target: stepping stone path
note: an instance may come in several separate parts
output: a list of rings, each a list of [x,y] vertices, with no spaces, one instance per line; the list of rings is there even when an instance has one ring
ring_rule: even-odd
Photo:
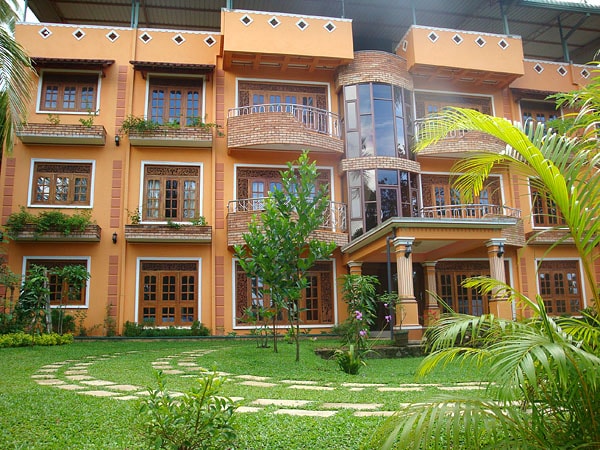
[[[120,384],[114,381],[98,379],[90,375],[90,369],[97,363],[127,356],[138,351],[130,351],[98,356],[88,356],[81,360],[67,360],[46,365],[38,369],[31,377],[38,384],[91,396],[111,398],[124,401],[135,400],[149,394],[146,387],[127,384]],[[385,392],[402,392],[421,391],[427,388],[434,388],[443,391],[486,389],[486,385],[481,383],[458,383],[450,385],[432,384],[407,384],[389,385],[378,383],[342,383],[337,385],[309,380],[274,380],[269,377],[246,374],[234,374],[217,371],[218,375],[228,377],[228,382],[233,383],[267,389],[279,386],[290,390],[290,397],[295,397],[294,391],[304,390],[317,391],[339,391],[342,399],[344,392],[362,391],[369,389]],[[353,411],[353,415],[358,417],[381,416],[391,416],[395,412],[382,410],[383,405],[378,403],[338,403],[313,400],[258,398],[246,404],[238,405],[237,412],[245,413],[257,413],[264,411],[276,414],[317,417],[330,417],[344,410]],[[197,350],[183,352],[179,354],[158,358],[152,362],[152,368],[173,376],[197,378],[199,373],[207,370],[197,364],[197,358],[217,350]],[[245,402],[243,397],[231,397],[235,403]],[[185,395],[179,392],[170,392],[173,397]],[[401,403],[398,408],[409,404]]]

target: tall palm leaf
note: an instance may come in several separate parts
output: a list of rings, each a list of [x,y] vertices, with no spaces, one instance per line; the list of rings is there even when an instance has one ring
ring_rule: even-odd
[[[17,4],[16,0],[0,0],[0,22],[5,26],[0,26],[0,146],[4,146],[8,151],[12,150],[14,129],[25,119],[31,90],[31,62],[25,51],[14,39],[11,33],[13,29],[16,17],[13,7],[16,8]]]
[[[417,152],[442,139],[450,132],[458,130],[471,130],[485,132],[508,144],[505,151],[498,153],[475,153],[455,164],[452,171],[458,174],[455,185],[467,199],[479,193],[492,170],[498,167],[509,167],[512,172],[522,176],[524,180],[545,193],[553,201],[564,220],[567,233],[564,239],[571,237],[582,259],[585,274],[596,300],[600,299],[600,287],[595,283],[593,263],[600,255],[595,249],[600,243],[600,190],[600,153],[597,148],[588,146],[579,139],[559,135],[539,124],[526,132],[520,125],[511,123],[505,119],[486,115],[474,110],[458,108],[449,108],[438,115],[428,120],[422,130],[417,147]]]

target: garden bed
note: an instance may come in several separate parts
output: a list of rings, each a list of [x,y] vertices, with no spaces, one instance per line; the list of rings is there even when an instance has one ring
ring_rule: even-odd
[[[402,347],[390,345],[374,346],[364,356],[368,359],[388,359],[410,357],[423,356],[423,349],[421,344],[410,344],[407,346],[402,346]],[[333,359],[335,354],[336,348],[318,348],[314,350],[316,355],[324,359]]]

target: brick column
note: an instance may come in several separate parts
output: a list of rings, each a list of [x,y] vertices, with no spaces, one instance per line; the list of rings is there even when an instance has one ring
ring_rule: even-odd
[[[393,241],[396,254],[397,271],[398,279],[398,291],[399,303],[396,310],[396,322],[394,327],[394,331],[399,329],[401,324],[403,328],[414,329],[421,329],[418,318],[418,305],[414,295],[412,260],[412,245],[414,241],[414,237],[396,237]]]
[[[490,277],[504,283],[506,282],[504,259],[504,249],[505,239],[499,238],[495,239],[491,239],[485,243],[488,250],[488,254],[490,269]],[[497,292],[495,289],[491,294],[489,301],[489,312],[497,317],[508,319],[512,319],[512,311],[510,303]]]
[[[426,262],[421,265],[424,267],[426,276],[425,280],[426,288],[426,297],[427,301],[424,313],[424,322],[425,326],[429,326],[434,322],[439,319],[440,309],[435,294],[437,291],[437,285],[435,269],[436,262]]]
[[[362,273],[362,265],[363,263],[359,261],[349,261],[348,264],[349,271],[351,275],[361,275]]]

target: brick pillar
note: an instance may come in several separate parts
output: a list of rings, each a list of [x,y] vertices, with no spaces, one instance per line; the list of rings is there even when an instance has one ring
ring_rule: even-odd
[[[349,271],[351,275],[361,275],[362,273],[362,264],[364,263],[357,261],[349,261],[348,264]]]
[[[395,316],[396,320],[394,331],[399,329],[401,324],[403,329],[404,328],[421,330],[418,314],[418,305],[414,295],[412,260],[412,245],[414,241],[414,237],[396,237],[393,241],[396,254],[397,271],[398,279],[398,291],[399,303],[397,307]],[[417,333],[412,337],[420,337],[421,333]]]
[[[499,239],[491,239],[485,243],[488,249],[488,254],[490,269],[490,277],[504,283],[506,282],[504,259],[504,247],[505,239],[497,238]],[[512,319],[512,311],[511,304],[496,291],[495,289],[491,294],[489,301],[489,312],[497,317],[508,319]]]
[[[436,262],[426,262],[421,265],[424,267],[426,276],[425,280],[426,284],[426,296],[427,301],[424,313],[424,322],[425,326],[429,326],[434,322],[439,319],[440,309],[435,294],[437,291],[437,285],[435,268]]]

